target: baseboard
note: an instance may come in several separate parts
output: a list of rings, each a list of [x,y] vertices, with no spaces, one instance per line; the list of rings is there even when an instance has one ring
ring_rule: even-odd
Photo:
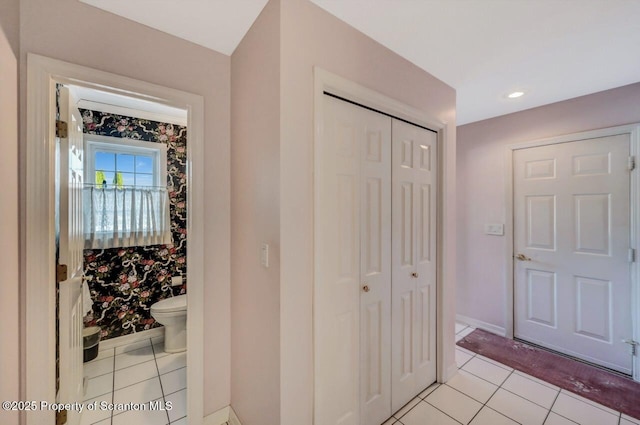
[[[229,416],[230,406],[227,406],[205,417],[203,421],[203,425],[222,425],[228,422]]]
[[[488,323],[459,314],[456,314],[456,321],[462,323],[463,323],[475,328],[482,329],[488,332],[504,337],[506,336],[506,332],[505,328]]]
[[[209,415],[204,418],[203,425],[222,425],[227,423],[230,425],[241,425],[240,421],[231,406],[227,406]]]
[[[229,425],[242,425],[240,421],[232,407],[230,405]]]
[[[164,327],[159,327],[148,330],[134,333],[122,336],[101,341],[99,346],[101,350],[111,349],[122,345],[126,345],[130,344],[147,339],[157,337],[164,336]]]

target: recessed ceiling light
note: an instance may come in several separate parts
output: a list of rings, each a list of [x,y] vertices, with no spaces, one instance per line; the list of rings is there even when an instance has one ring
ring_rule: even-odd
[[[524,95],[524,92],[520,91],[515,91],[507,95],[508,98],[514,99],[520,97]]]

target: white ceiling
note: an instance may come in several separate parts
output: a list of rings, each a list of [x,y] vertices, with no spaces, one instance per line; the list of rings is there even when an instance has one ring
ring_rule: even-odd
[[[457,93],[457,124],[463,124],[559,101],[640,81],[640,0],[310,0],[456,89]],[[265,0],[80,0],[226,54],[231,54],[266,3]],[[505,95],[514,90],[522,90],[527,94],[517,99],[507,99]]]

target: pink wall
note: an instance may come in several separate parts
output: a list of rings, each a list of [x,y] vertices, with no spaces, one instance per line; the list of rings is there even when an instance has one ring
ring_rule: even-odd
[[[444,312],[446,319],[443,325],[447,331],[442,347],[445,351],[445,364],[454,365],[454,344],[453,339],[455,284],[455,166],[455,93],[453,89],[306,0],[288,0],[281,3],[281,95],[280,198],[281,278],[280,282],[281,302],[280,360],[281,368],[281,425],[312,424],[313,391],[312,342],[313,223],[313,140],[314,136],[313,115],[313,69],[316,65],[409,105],[448,123],[446,146],[445,237],[444,242],[446,275]]]
[[[20,97],[24,100],[26,91],[26,53],[30,52],[189,92],[203,96],[205,103],[205,189],[206,193],[205,210],[209,212],[203,230],[205,237],[205,302],[204,405],[206,414],[228,405],[230,400],[230,266],[229,249],[230,237],[229,166],[230,146],[230,58],[196,45],[73,0],[20,0],[21,31],[20,36],[21,86]],[[21,104],[21,117],[25,116],[25,107]],[[21,134],[25,134],[24,120],[21,126]]]
[[[280,393],[280,270],[279,256],[280,236],[280,159],[279,155],[280,135],[280,1],[270,1],[233,54],[231,60],[231,138],[231,206],[232,210],[231,225],[231,403],[241,422],[248,425],[271,425],[280,423],[279,397]],[[269,243],[269,269],[260,264],[261,243]]]
[[[457,216],[458,232],[457,313],[501,328],[505,327],[504,297],[507,284],[505,274],[507,241],[504,237],[488,236],[484,234],[484,223],[505,223],[505,180],[506,146],[510,144],[584,131],[640,122],[640,83],[631,85],[462,126],[458,128],[458,152],[457,161],[458,183],[458,212]]]
[[[19,0],[2,1],[0,5],[0,136],[3,151],[0,169],[0,180],[2,184],[2,202],[0,208],[0,237],[3,249],[0,262],[0,400],[19,400],[20,379],[19,375],[20,365],[20,347],[18,322],[19,314],[19,277],[18,200],[18,67],[19,45]],[[18,423],[18,413],[4,410],[0,411],[0,424],[13,425]]]

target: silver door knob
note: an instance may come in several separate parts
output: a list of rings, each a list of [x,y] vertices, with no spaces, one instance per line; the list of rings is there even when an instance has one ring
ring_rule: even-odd
[[[520,253],[515,256],[516,259],[520,261],[529,261],[533,260],[531,258],[526,256],[526,255]]]
[[[365,284],[362,288],[363,291],[365,292],[369,292],[370,290],[369,286]]]
[[[419,276],[420,275],[416,272],[413,272],[411,275],[412,278],[418,278]]]

